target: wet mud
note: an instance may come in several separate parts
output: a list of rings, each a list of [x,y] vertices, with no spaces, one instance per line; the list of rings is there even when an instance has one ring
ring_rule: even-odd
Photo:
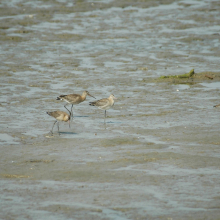
[[[0,142],[0,201],[0,219],[156,219],[219,219],[220,213],[220,148],[220,107],[213,108],[220,103],[220,75],[219,71],[220,45],[219,36],[220,20],[219,14],[220,6],[218,1],[114,1],[33,1],[19,0],[9,1],[3,0],[0,4],[0,60],[1,64],[0,77],[0,107],[1,111]],[[53,137],[50,131],[55,120],[47,115],[47,111],[65,111],[64,102],[56,99],[60,94],[82,93],[86,89],[97,99],[106,98],[112,93],[117,99],[112,109],[107,110],[107,117],[104,121],[104,111],[90,106],[88,101],[95,101],[92,97],[73,107],[73,119],[70,130],[67,123],[60,123],[60,137],[55,126]],[[188,73],[192,68],[195,72],[194,76],[187,78],[160,77],[164,76],[176,76]]]

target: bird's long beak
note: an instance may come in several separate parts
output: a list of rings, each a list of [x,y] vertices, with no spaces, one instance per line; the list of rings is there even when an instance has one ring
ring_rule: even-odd
[[[90,94],[87,94],[90,96],[96,99],[95,97]]]

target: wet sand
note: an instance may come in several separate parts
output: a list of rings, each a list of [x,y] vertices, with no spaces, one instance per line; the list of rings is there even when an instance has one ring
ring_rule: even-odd
[[[219,15],[220,5],[217,1],[163,1],[159,2],[151,1],[76,1],[72,3],[65,1],[22,1],[0,2],[0,41],[1,45],[0,56],[1,67],[0,94],[1,123],[0,130],[0,202],[0,219],[164,219],[168,220],[181,219],[219,219],[220,213],[220,134],[220,108],[212,107],[220,103],[219,38],[220,19]],[[48,116],[45,112],[57,110],[65,111],[64,102],[56,100],[57,95],[75,93],[81,94],[85,89],[98,99],[106,98],[112,93],[118,98],[113,108],[107,111],[106,123],[104,123],[104,111],[88,105],[93,98],[87,97],[86,101],[73,107],[74,119],[69,130],[68,123],[60,123],[61,136],[57,134],[55,125],[53,137],[49,132],[55,120]],[[188,73],[191,69],[195,69],[195,77],[188,79],[160,79],[158,77]]]

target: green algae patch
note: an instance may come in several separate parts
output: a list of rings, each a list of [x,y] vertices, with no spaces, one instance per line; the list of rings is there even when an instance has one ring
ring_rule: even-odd
[[[180,75],[173,75],[165,76],[161,76],[160,79],[173,78],[189,78],[193,76],[195,73],[193,68],[189,73],[184,74]]]
[[[162,76],[156,79],[155,81],[162,82],[168,82],[181,84],[185,83],[188,84],[193,83],[193,84],[198,82],[205,81],[220,81],[220,72],[214,72],[208,71],[206,72],[196,73],[193,68],[192,70],[191,70],[187,73],[179,75],[172,75]]]

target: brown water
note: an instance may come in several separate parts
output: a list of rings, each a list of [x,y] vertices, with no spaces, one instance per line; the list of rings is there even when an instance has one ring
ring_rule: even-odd
[[[1,118],[0,135],[0,194],[0,219],[179,219],[219,219],[220,213],[220,159],[220,118],[220,108],[213,108],[215,104],[220,104],[220,83],[218,79],[220,63],[220,34],[220,1],[136,1],[47,1],[3,0],[0,4],[0,60],[1,64],[0,79],[1,94],[0,99]],[[57,101],[56,97],[62,94],[81,93],[86,89],[98,99],[106,98],[112,93],[118,98],[113,108],[107,111],[106,123],[104,123],[104,112],[87,104],[95,99],[90,98],[73,108],[74,118],[70,130],[67,123],[60,123],[61,136],[55,132],[51,137],[50,130],[54,122],[45,112],[56,110],[65,111],[63,102]],[[165,75],[174,75],[188,73],[191,69],[213,75],[214,79],[188,80],[183,83],[158,82],[155,78]]]

